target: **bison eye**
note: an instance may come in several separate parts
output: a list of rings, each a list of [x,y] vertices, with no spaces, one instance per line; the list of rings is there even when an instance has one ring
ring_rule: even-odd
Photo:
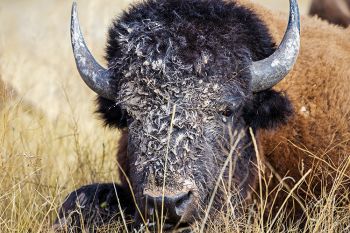
[[[132,122],[133,124],[134,118],[128,114],[127,117],[127,123],[128,127]]]
[[[233,109],[229,107],[226,107],[225,110],[222,111],[221,114],[226,117],[231,117],[234,113]]]

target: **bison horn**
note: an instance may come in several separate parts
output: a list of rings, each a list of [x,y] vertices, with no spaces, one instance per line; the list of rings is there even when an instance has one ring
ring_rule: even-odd
[[[77,5],[75,1],[72,6],[71,23],[71,41],[73,49],[76,64],[79,72],[82,78],[87,85],[95,92],[99,95],[103,97],[111,100],[115,100],[115,90],[111,89],[115,86],[110,84],[113,82],[112,76],[113,77],[112,71],[106,69],[99,65],[92,55],[87,47],[82,34],[79,23],[77,11]]]
[[[290,9],[288,26],[283,39],[277,50],[270,56],[262,60],[254,62],[250,68],[252,76],[252,81],[251,83],[253,92],[258,92],[266,90],[273,87],[283,79],[289,72],[292,68],[296,61],[299,52],[300,46],[300,17],[297,0],[290,0]]]

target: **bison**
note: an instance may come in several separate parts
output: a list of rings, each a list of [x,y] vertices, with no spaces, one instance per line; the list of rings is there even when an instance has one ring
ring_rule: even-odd
[[[286,15],[274,13],[244,1],[202,0],[148,0],[134,5],[113,22],[108,34],[107,53],[108,69],[98,64],[87,48],[79,27],[76,4],[73,5],[71,30],[73,51],[78,70],[85,83],[97,94],[98,111],[108,126],[119,129],[122,135],[119,141],[118,162],[123,180],[121,184],[109,186],[111,191],[123,198],[118,189],[133,196],[133,200],[118,207],[113,214],[118,214],[124,208],[136,206],[133,216],[136,227],[146,222],[150,228],[170,230],[180,226],[189,226],[202,216],[207,204],[213,203],[211,214],[222,207],[225,200],[221,186],[217,187],[219,177],[224,179],[224,186],[234,193],[231,198],[232,203],[249,203],[254,197],[253,192],[259,185],[259,161],[267,165],[261,167],[275,174],[272,185],[278,184],[278,177],[290,176],[297,182],[311,167],[314,174],[325,169],[332,171],[341,165],[349,154],[350,106],[349,86],[350,78],[350,46],[345,32],[339,28],[331,27],[317,19],[303,18],[302,37],[300,42],[300,24],[297,0],[290,0],[289,22],[284,33]],[[67,217],[80,196],[73,191],[61,209]],[[96,185],[92,185],[86,195],[98,196]],[[99,212],[102,207],[90,198],[94,211]],[[154,219],[158,216],[165,216],[160,223]],[[297,61],[301,41],[302,48]],[[105,203],[104,197],[97,203]],[[313,184],[317,185],[319,181],[315,179]],[[277,47],[275,41],[281,41]]]
[[[313,0],[311,4],[311,7],[309,13],[312,16],[316,15],[322,19],[329,21],[331,23],[346,27],[350,24],[350,0]]]

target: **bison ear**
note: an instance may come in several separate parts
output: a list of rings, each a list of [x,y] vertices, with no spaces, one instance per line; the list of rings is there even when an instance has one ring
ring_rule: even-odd
[[[287,96],[282,92],[277,92],[273,90],[268,90],[260,92],[254,94],[252,102],[246,105],[247,106],[244,111],[244,117],[247,124],[255,130],[260,129],[273,129],[283,124],[287,123],[288,119],[293,113],[293,108],[291,103]]]
[[[96,112],[99,114],[104,121],[106,126],[113,127],[121,129],[127,127],[127,122],[128,116],[127,112],[114,102],[105,98],[98,96],[97,101],[98,108]]]

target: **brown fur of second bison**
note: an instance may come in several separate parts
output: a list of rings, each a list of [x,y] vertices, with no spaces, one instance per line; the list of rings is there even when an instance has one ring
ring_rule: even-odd
[[[315,17],[311,18],[304,16],[301,20],[301,50],[296,64],[290,74],[274,88],[285,91],[294,105],[294,115],[287,124],[274,131],[260,131],[258,136],[261,146],[260,150],[266,162],[272,166],[277,174],[282,177],[287,176],[294,178],[295,182],[290,182],[290,186],[294,185],[307,170],[312,169],[312,173],[307,178],[309,184],[307,192],[316,196],[320,194],[320,178],[332,185],[334,176],[350,155],[350,33],[350,28],[345,29],[331,25]],[[276,14],[261,7],[247,3],[259,15],[268,26],[272,35],[277,43],[281,41],[286,25],[287,14]],[[345,180],[350,178],[350,168],[345,168]],[[305,197],[303,191],[300,196]],[[310,186],[314,190],[309,190]],[[275,184],[279,182],[275,180]]]
[[[334,24],[341,25],[339,26],[347,27],[350,23],[350,0],[313,0],[311,6],[309,13],[312,16],[316,15],[322,19]]]

